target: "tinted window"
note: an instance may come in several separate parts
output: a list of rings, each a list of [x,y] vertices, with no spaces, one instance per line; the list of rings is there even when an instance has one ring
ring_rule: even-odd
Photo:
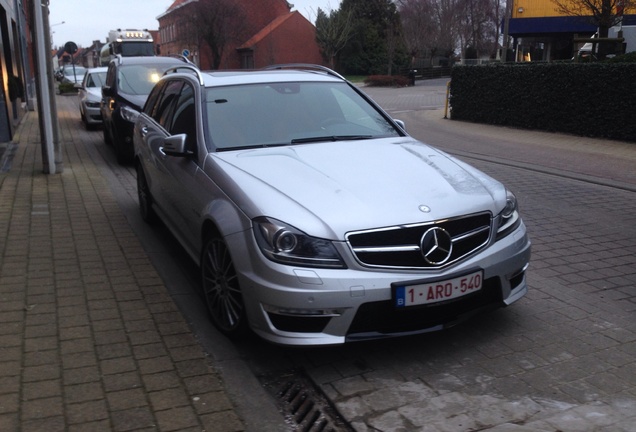
[[[186,144],[189,150],[194,151],[196,150],[196,112],[194,91],[191,85],[187,84],[183,86],[183,88],[174,109],[173,120],[169,128],[170,135],[185,134],[187,135]]]
[[[171,80],[166,83],[163,88],[153,109],[149,114],[153,119],[163,126],[166,130],[170,130],[170,124],[171,114],[173,111],[175,102],[181,91],[183,85],[182,81]]]
[[[122,56],[154,56],[154,44],[151,42],[132,42],[131,41],[120,43],[119,50]]]
[[[108,67],[108,69],[106,79],[106,86],[113,87],[116,83],[116,65],[112,62]]]

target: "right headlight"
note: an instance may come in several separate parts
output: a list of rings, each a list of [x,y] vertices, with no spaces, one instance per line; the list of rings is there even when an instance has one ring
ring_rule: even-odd
[[[264,217],[260,217],[253,220],[253,228],[255,237],[260,249],[269,260],[283,264],[308,267],[331,268],[346,268],[344,262],[331,241],[310,236],[291,226],[275,219]]]
[[[136,120],[139,115],[139,112],[127,106],[123,105],[120,109],[120,112],[123,119],[131,123],[135,123]]]
[[[520,225],[521,221],[518,209],[518,203],[515,195],[510,191],[506,189],[506,204],[504,208],[497,217],[497,232],[496,239],[499,240],[512,232]]]

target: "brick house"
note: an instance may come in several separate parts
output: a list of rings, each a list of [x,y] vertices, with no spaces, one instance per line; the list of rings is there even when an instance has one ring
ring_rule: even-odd
[[[325,64],[315,39],[315,26],[297,11],[291,11],[292,6],[285,0],[233,0],[232,7],[237,7],[234,18],[240,16],[241,31],[225,42],[218,69],[258,68],[273,64],[288,63],[304,63]],[[193,42],[191,36],[192,32],[187,30],[192,20],[192,15],[206,0],[175,0],[165,13],[158,17],[162,55],[182,54],[186,50],[190,53],[190,57],[202,70],[213,69],[214,54],[207,44],[202,42]]]

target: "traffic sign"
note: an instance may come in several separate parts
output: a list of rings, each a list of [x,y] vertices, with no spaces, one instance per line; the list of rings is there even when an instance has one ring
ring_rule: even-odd
[[[70,54],[71,55],[75,54],[78,50],[78,48],[76,44],[74,42],[70,41],[64,45],[64,48],[65,52]]]

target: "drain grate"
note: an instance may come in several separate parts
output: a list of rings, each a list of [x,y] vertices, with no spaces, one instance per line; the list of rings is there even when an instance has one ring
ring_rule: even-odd
[[[279,408],[294,431],[301,432],[354,432],[350,425],[339,416],[337,412],[325,396],[302,371],[292,371],[261,378],[262,384],[275,399]]]

